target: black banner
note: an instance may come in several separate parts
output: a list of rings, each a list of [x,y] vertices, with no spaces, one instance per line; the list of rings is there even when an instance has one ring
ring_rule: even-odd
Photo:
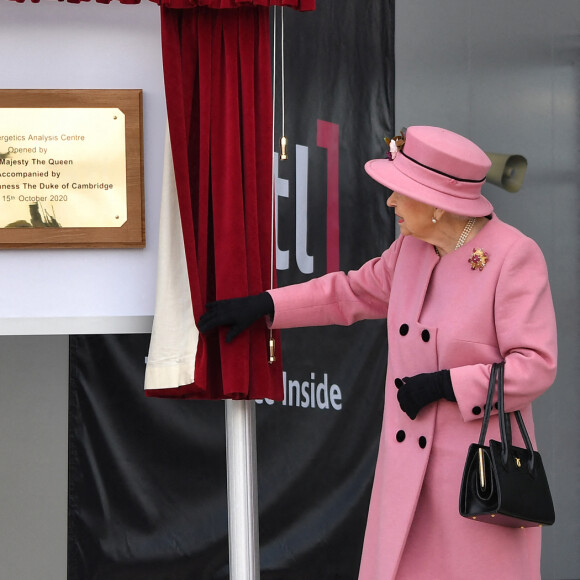
[[[130,336],[71,336],[69,478],[69,580],[172,580],[229,578],[228,557],[224,410],[222,402],[146,399],[142,390],[149,335]],[[282,135],[281,59],[284,55],[284,127],[288,143],[288,160],[276,162],[277,235],[278,285],[295,284],[337,269],[355,269],[391,244],[395,227],[385,208],[386,191],[365,175],[363,163],[386,152],[384,137],[393,136],[394,66],[394,1],[318,0],[315,13],[284,13],[284,50],[281,46],[280,14],[276,19],[277,137]],[[330,327],[289,330],[282,333],[285,401],[258,401],[257,415],[261,574],[262,579],[354,579],[357,575],[381,424],[387,350],[385,321],[365,321],[346,328]]]

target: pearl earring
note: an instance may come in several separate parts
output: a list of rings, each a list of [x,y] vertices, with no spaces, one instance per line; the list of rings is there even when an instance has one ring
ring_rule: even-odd
[[[434,216],[431,221],[432,221],[433,224],[436,224],[437,222],[437,220]]]

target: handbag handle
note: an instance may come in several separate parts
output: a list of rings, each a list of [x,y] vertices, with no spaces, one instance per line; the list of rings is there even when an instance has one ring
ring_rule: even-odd
[[[500,432],[502,447],[502,461],[505,466],[508,460],[508,447],[511,446],[511,436],[510,413],[505,413],[504,400],[504,363],[498,363],[497,384],[498,382],[498,405]],[[529,453],[528,468],[529,472],[533,474],[534,466],[534,454],[532,444],[519,409],[515,413],[517,423],[526,447]]]
[[[504,363],[493,363],[491,370],[487,398],[484,410],[484,415],[478,444],[481,446],[485,445],[486,434],[489,422],[495,388],[498,366]]]

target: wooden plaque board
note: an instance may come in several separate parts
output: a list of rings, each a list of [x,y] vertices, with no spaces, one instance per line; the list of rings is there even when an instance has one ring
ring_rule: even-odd
[[[143,248],[145,243],[143,133],[142,126],[142,89],[128,90],[0,90],[0,111],[16,119],[41,119],[42,130],[36,132],[27,126],[18,131],[8,130],[0,124],[0,175],[0,208],[4,207],[4,220],[0,217],[0,248]],[[86,195],[88,214],[91,203],[98,210],[99,195],[105,195],[107,189],[114,190],[121,211],[114,211],[118,226],[85,224],[80,228],[73,217],[70,226],[59,223],[59,208],[64,208],[68,197]],[[115,129],[117,136],[111,149],[111,159],[104,160],[110,149],[105,144],[105,156],[102,142],[94,155],[84,153],[83,170],[86,178],[65,179],[74,164],[74,152],[87,147],[82,130],[62,132],[63,119],[75,119],[78,114],[93,117],[93,142],[108,131],[101,120],[103,115],[125,125],[116,124]],[[8,226],[3,222],[10,222],[7,209],[18,203],[27,205],[30,200],[30,223],[25,219],[12,222]],[[122,185],[113,187],[108,184],[114,180],[106,173],[111,163],[117,168],[115,174]],[[72,153],[53,158],[47,153],[53,145]],[[46,175],[46,178],[33,177],[27,184],[19,177],[11,177],[12,186],[8,185],[9,176]],[[46,131],[53,117],[61,119],[60,125]],[[27,170],[39,169],[42,171],[25,173],[17,163],[30,165]],[[50,208],[38,210],[39,200]],[[95,191],[83,191],[79,188],[89,188]],[[76,197],[77,205],[85,204]],[[39,150],[40,154],[29,152]]]

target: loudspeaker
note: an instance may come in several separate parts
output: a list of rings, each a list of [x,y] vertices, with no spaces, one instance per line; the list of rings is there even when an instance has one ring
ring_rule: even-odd
[[[492,165],[486,177],[487,181],[496,185],[510,192],[516,192],[521,188],[527,167],[527,159],[520,155],[511,155],[485,152],[492,162]]]

